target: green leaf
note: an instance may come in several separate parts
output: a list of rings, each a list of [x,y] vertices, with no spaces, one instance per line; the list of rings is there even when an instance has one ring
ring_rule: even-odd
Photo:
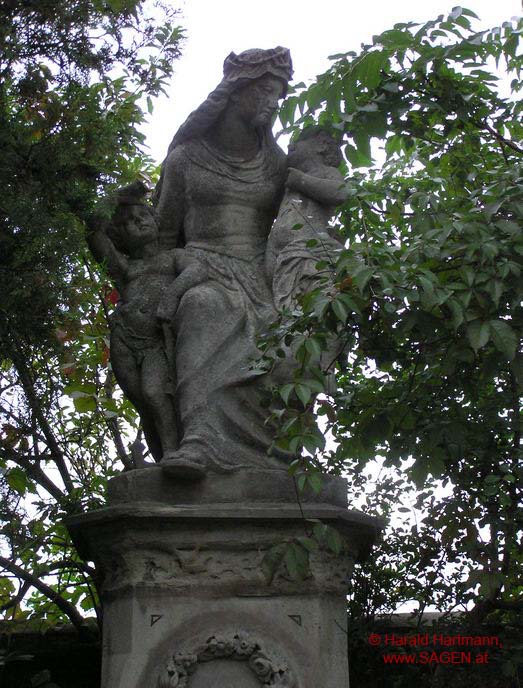
[[[372,51],[365,54],[355,65],[353,69],[353,77],[358,78],[362,86],[372,91],[380,83],[381,77],[381,71],[384,64],[388,59],[387,54],[383,51]]]
[[[297,540],[298,543],[309,552],[317,551],[318,547],[318,544],[316,540],[312,538],[308,537],[298,537]]]
[[[310,575],[309,560],[309,551],[299,544],[294,542],[287,545],[284,557],[284,561],[288,574],[292,580],[304,580]]]
[[[344,542],[339,532],[334,528],[330,526],[327,526],[324,537],[325,537],[325,542],[328,548],[337,555],[340,554],[344,546]]]
[[[361,310],[355,300],[348,294],[343,293],[339,295],[338,294],[337,299],[341,300],[351,311],[361,316]]]
[[[307,474],[307,479],[308,483],[316,494],[320,494],[322,487],[323,482],[321,473],[316,472]]]
[[[306,344],[306,348],[313,358],[319,359],[321,357],[322,349],[319,342],[317,338],[312,336],[307,339]]]
[[[19,467],[11,468],[6,475],[6,480],[10,488],[22,496],[24,496],[27,491],[29,483],[28,478],[25,472]]]
[[[370,166],[372,162],[370,140],[370,136],[366,132],[362,131],[358,131],[353,134],[354,140],[357,147],[357,150],[361,157],[361,159],[365,161],[364,166]]]
[[[306,473],[302,473],[298,476],[297,480],[297,484],[300,494],[303,493],[307,479],[307,475]]]
[[[362,294],[367,284],[375,272],[374,268],[366,266],[361,267],[356,269],[352,275],[353,283],[357,286]]]
[[[321,319],[324,315],[329,306],[330,306],[331,302],[330,298],[323,296],[319,296],[314,299],[313,304],[313,312],[316,317]]]
[[[348,311],[344,303],[341,299],[337,297],[332,302],[332,308],[337,318],[344,324],[346,323],[348,315]]]
[[[80,413],[86,413],[90,412],[95,411],[97,406],[95,398],[92,396],[80,396],[82,397],[74,398],[73,404],[76,410]]]
[[[298,383],[295,387],[296,393],[298,397],[302,403],[305,408],[312,396],[312,390],[306,385],[302,383]]]
[[[287,384],[280,388],[279,393],[285,404],[288,405],[289,401],[289,398],[294,389],[294,384]]]
[[[474,320],[467,326],[467,336],[470,343],[475,352],[484,347],[488,343],[490,336],[490,328],[489,323],[479,320]]]
[[[268,585],[271,585],[279,569],[283,562],[286,552],[286,545],[282,543],[270,547],[264,556],[261,563],[262,570],[265,576]]]
[[[460,303],[455,299],[451,299],[453,298],[447,300],[446,304],[450,309],[452,313],[452,323],[455,330],[457,330],[464,321],[464,312],[462,307]]]
[[[489,324],[492,340],[497,349],[502,353],[506,355],[509,360],[512,360],[515,356],[519,341],[514,331],[508,322],[504,320],[491,320]]]

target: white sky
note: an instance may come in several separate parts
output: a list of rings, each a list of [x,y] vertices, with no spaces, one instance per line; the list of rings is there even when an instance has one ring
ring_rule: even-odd
[[[144,129],[151,154],[159,163],[164,157],[172,136],[190,112],[198,106],[221,80],[223,61],[230,51],[238,52],[251,48],[269,48],[282,45],[290,49],[294,66],[294,82],[309,81],[329,67],[328,55],[359,49],[361,44],[370,42],[373,35],[392,27],[396,22],[425,21],[447,13],[458,3],[474,11],[482,19],[477,28],[489,28],[522,14],[522,0],[430,0],[320,0],[257,0],[171,0],[181,7],[179,22],[186,30],[187,39],[182,50],[182,56],[175,64],[175,71],[168,98],[157,99],[151,123]]]

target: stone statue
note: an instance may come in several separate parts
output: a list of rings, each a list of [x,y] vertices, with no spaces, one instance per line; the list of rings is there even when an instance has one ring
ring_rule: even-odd
[[[172,319],[172,332],[174,340],[175,400],[180,426],[180,448],[161,463],[165,473],[182,478],[203,478],[208,470],[228,471],[240,468],[287,468],[284,457],[266,455],[275,434],[267,424],[267,411],[261,406],[258,393],[263,382],[251,367],[252,359],[258,355],[256,337],[276,316],[265,272],[265,252],[268,235],[283,195],[286,172],[286,157],[274,141],[271,126],[280,99],[285,95],[292,68],[289,50],[279,47],[271,50],[248,50],[238,55],[231,53],[225,60],[223,81],[188,118],[175,135],[164,163],[155,201],[160,231],[160,244],[165,251],[182,247],[189,258],[205,266],[208,278],[184,292]]]
[[[122,297],[111,317],[111,361],[120,386],[140,413],[146,438],[157,465],[119,474],[109,481],[105,508],[69,516],[67,526],[83,560],[95,562],[104,619],[102,688],[209,688],[213,686],[292,688],[348,686],[346,583],[355,561],[365,557],[381,524],[375,519],[347,508],[347,482],[339,476],[325,475],[320,493],[306,489],[297,501],[296,484],[287,470],[291,456],[271,449],[276,429],[269,425],[270,412],[262,405],[262,388],[292,379],[293,356],[284,356],[270,373],[255,369],[258,337],[300,293],[324,278],[316,269],[317,261],[333,258],[340,245],[329,226],[332,211],[346,196],[337,166],[341,160],[338,144],[324,131],[308,127],[290,148],[289,163],[272,136],[272,119],[293,71],[289,51],[280,47],[270,50],[250,50],[226,57],[223,80],[178,130],[169,149],[151,206],[144,186],[137,183],[118,191],[105,214],[100,210],[92,219],[89,243],[96,258],[105,263]],[[322,522],[338,532],[345,546],[338,556],[321,546],[307,554],[307,578],[294,577],[286,548],[302,541],[307,521]],[[284,545],[286,553],[268,578],[265,565]]]
[[[170,145],[154,198],[154,208],[145,202],[146,188],[139,182],[118,192],[110,219],[94,221],[89,244],[98,260],[104,260],[122,296],[111,323],[111,359],[117,380],[140,414],[148,447],[166,475],[187,479],[203,479],[209,470],[225,472],[245,468],[286,470],[290,456],[272,447],[275,429],[267,423],[268,413],[259,400],[261,388],[271,381],[253,369],[252,362],[258,356],[257,337],[297,295],[320,279],[315,264],[341,246],[329,232],[328,224],[335,206],[345,199],[338,144],[326,131],[310,126],[290,148],[288,178],[286,156],[277,145],[272,134],[272,120],[293,71],[289,51],[280,47],[269,50],[250,50],[226,57],[222,82],[181,126]],[[290,376],[292,360],[281,362],[277,380]],[[318,241],[316,248],[307,245],[312,237]],[[291,228],[299,222],[304,228],[296,232]]]
[[[119,385],[138,410],[149,449],[156,460],[168,460],[177,450],[179,443],[172,384],[173,378],[171,340],[162,333],[161,320],[169,321],[183,291],[207,277],[204,266],[187,258],[182,250],[160,250],[158,226],[153,208],[143,203],[147,188],[138,182],[120,190],[113,201],[114,210],[110,218],[105,220],[99,215],[93,216],[88,240],[92,252],[100,262],[104,261],[120,295],[120,302],[111,317],[111,337],[110,342],[112,366]]]
[[[289,172],[286,183],[286,191],[277,218],[269,235],[266,254],[266,268],[267,276],[272,287],[274,302],[278,311],[291,307],[294,299],[301,293],[311,290],[323,280],[332,273],[332,267],[343,244],[328,225],[336,207],[346,200],[347,194],[342,174],[338,169],[342,161],[339,145],[329,133],[319,127],[307,127],[289,148],[288,158]],[[316,266],[322,260],[328,265],[324,271],[319,271]]]

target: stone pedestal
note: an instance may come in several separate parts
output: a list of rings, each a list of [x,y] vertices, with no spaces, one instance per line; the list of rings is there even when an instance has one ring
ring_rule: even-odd
[[[380,524],[376,520],[347,509],[345,482],[338,478],[326,478],[323,492],[319,496],[308,494],[298,503],[292,479],[278,470],[208,476],[201,484],[167,481],[157,467],[120,475],[109,483],[108,507],[69,520],[67,525],[84,558],[95,561],[103,574],[101,590],[104,613],[102,688],[254,688],[268,686],[283,688],[340,688],[348,686],[346,623],[346,583],[354,560],[367,554]],[[310,528],[309,519],[318,519],[338,529],[347,545],[345,554],[338,556],[320,549],[310,553],[310,576],[300,583],[290,578],[283,565],[269,585],[261,563],[270,547],[305,535]]]

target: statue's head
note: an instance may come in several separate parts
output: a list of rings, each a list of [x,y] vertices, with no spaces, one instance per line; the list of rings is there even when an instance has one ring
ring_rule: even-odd
[[[335,134],[320,126],[308,126],[302,130],[296,139],[289,144],[288,155],[288,166],[300,169],[305,163],[313,161],[331,167],[337,167],[343,162],[343,158],[340,148],[340,142]]]
[[[283,87],[282,97],[286,96],[288,84],[293,74],[290,52],[287,48],[279,47],[267,50],[261,49],[249,49],[237,55],[232,51],[225,60],[223,68],[224,78],[221,83],[227,82],[231,84],[255,80],[266,75],[270,75],[280,81]]]
[[[140,257],[144,247],[149,244],[158,240],[159,232],[154,208],[145,204],[146,188],[140,181],[119,190],[113,199],[114,207],[111,224],[110,222],[107,232],[117,249],[130,256]]]
[[[202,137],[228,106],[239,108],[245,117],[250,117],[254,126],[270,131],[272,116],[278,107],[278,100],[286,95],[288,83],[292,76],[292,63],[289,50],[280,46],[273,49],[250,49],[237,54],[233,52],[225,59],[223,70],[224,76],[219,85],[195,111],[191,113],[174,137],[169,150],[189,139]]]

